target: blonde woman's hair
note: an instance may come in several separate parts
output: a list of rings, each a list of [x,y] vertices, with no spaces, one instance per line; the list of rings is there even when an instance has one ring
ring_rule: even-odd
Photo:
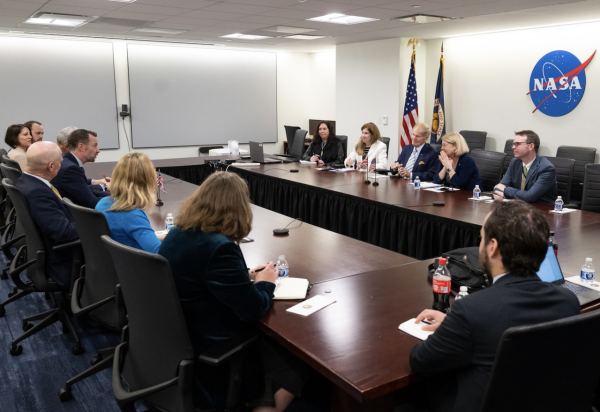
[[[156,201],[157,179],[154,167],[152,161],[144,154],[136,152],[131,152],[122,157],[118,162],[113,172],[111,184],[111,197],[114,201],[113,205],[106,211],[128,211],[140,208],[146,212],[151,211]]]
[[[455,156],[460,156],[464,154],[469,152],[470,150],[466,141],[461,134],[454,132],[445,134],[442,138],[442,141],[455,146],[456,147]]]
[[[246,181],[234,173],[216,172],[206,179],[203,183],[182,206],[175,220],[176,227],[181,230],[192,230],[199,229],[204,232],[219,233],[233,239],[238,242],[251,232],[253,216],[250,205],[249,191]]]
[[[360,130],[367,129],[371,135],[371,145],[378,141],[382,141],[379,129],[374,123],[370,122],[363,125]],[[362,156],[367,145],[362,141],[362,136],[356,145],[355,144],[354,150],[356,154]]]

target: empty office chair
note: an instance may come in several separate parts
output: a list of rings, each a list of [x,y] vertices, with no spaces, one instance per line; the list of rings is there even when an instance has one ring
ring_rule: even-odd
[[[305,139],[308,133],[308,131],[302,129],[298,129],[295,133],[292,146],[288,145],[288,151],[290,155],[295,161],[299,161],[304,153],[305,146],[304,145]],[[288,142],[289,144],[289,139]]]
[[[502,175],[503,177],[506,172],[510,163],[510,162],[514,157],[514,153],[512,147],[512,146],[514,139],[508,139],[505,143],[504,152],[506,156],[504,161]]]
[[[195,359],[185,319],[167,260],[163,257],[123,245],[106,236],[102,236],[113,259],[127,308],[129,323],[124,329],[123,342],[116,348],[113,369],[113,391],[121,411],[135,411],[133,403],[140,399],[153,410],[180,412],[193,410],[193,392],[194,368],[204,365],[229,367],[229,385],[224,411],[233,411],[238,401],[242,384],[241,379],[245,349],[256,340],[256,336],[230,340],[216,348],[211,349]],[[126,391],[122,386],[121,377],[127,382],[131,392]]]
[[[482,191],[489,191],[493,190],[494,186],[499,183],[502,177],[502,170],[505,158],[505,154],[491,151],[481,150],[473,150],[469,153],[473,158],[478,166],[482,184]]]
[[[10,167],[14,168],[22,172],[21,168],[19,164],[19,163],[9,158],[8,155],[2,155],[3,163]]]
[[[286,134],[286,138],[288,146],[288,153],[285,153],[291,155],[291,151],[293,146],[296,131],[300,129],[300,127],[294,126],[284,126]]]
[[[386,155],[389,156],[389,152],[390,138],[388,137],[382,137],[383,142],[386,144]]]
[[[0,278],[4,279],[8,279],[8,272],[11,263],[14,256],[12,252],[12,248],[18,248],[25,245],[24,232],[23,228],[15,213],[13,205],[9,196],[6,196],[6,205],[12,209],[8,214],[5,225],[1,229],[2,236],[0,242],[0,247],[8,262],[7,267],[4,268]],[[4,163],[0,163],[0,169],[1,175],[15,182],[21,177],[21,171],[11,167]],[[9,294],[9,298],[17,292],[16,287],[13,292]]]
[[[600,213],[600,164],[588,164],[585,168],[583,191],[583,195],[581,209],[582,210]]]
[[[472,131],[464,130],[459,132],[465,139],[471,151],[475,149],[480,149],[485,150],[485,147],[487,132],[481,131]]]
[[[344,158],[348,157],[347,152],[348,137],[344,135],[336,135],[336,136],[342,143],[342,145],[344,153]]]
[[[24,228],[26,239],[26,245],[19,248],[11,264],[10,271],[11,279],[21,290],[18,294],[10,298],[0,306],[2,312],[7,301],[13,301],[27,294],[34,292],[61,292],[62,296],[61,303],[50,310],[40,314],[22,319],[24,334],[12,341],[10,352],[13,356],[21,355],[23,348],[18,343],[58,321],[62,322],[64,331],[70,332],[76,342],[72,349],[73,354],[80,354],[84,351],[70,317],[69,311],[67,307],[67,295],[52,279],[47,277],[45,271],[45,248],[39,231],[30,214],[27,201],[18,188],[14,186],[11,180],[3,178],[2,183],[13,201],[17,214]],[[79,241],[55,246],[55,250],[66,248],[72,249],[74,253],[74,258],[73,270],[78,272],[82,259]],[[31,284],[26,284],[22,282],[19,276],[25,269]],[[20,256],[26,256],[26,262],[21,265],[17,266]],[[40,322],[34,325],[30,322],[40,320]]]
[[[7,156],[8,153],[7,152],[5,149],[0,149],[0,163],[4,163],[3,156]]]
[[[596,148],[588,147],[566,146],[560,146],[557,150],[556,157],[575,159],[575,164],[573,174],[571,196],[571,203],[580,203],[583,195],[583,185],[585,169],[586,164],[595,164]]]
[[[581,349],[583,342],[585,347],[596,348],[600,345],[600,311],[594,311],[590,313],[544,323],[510,328],[503,334],[488,383],[481,412],[529,412],[533,411],[556,412],[591,412],[592,399],[600,376],[600,352]],[[560,387],[550,384],[560,382]]]
[[[571,185],[575,161],[574,159],[570,159],[555,157],[546,157],[554,166],[556,173],[556,178],[558,190],[558,195],[562,197],[566,207],[578,207],[575,205],[567,205],[570,201],[571,191],[572,185]]]
[[[431,143],[430,142],[430,146],[435,149],[438,153],[440,153],[442,145],[443,144]]]
[[[65,198],[63,202],[71,213],[76,223],[85,258],[85,264],[81,267],[82,275],[75,281],[71,298],[71,309],[75,317],[81,317],[87,315],[96,322],[108,329],[119,332],[127,324],[126,311],[112,258],[101,238],[104,235],[110,236],[110,230],[103,212],[73,204],[70,200]],[[59,391],[59,398],[63,402],[72,398],[71,387],[76,383],[112,366],[115,347],[101,349],[93,359],[91,367],[67,381],[65,387]]]
[[[215,149],[222,149],[225,147],[223,146],[202,146],[204,147],[199,147],[199,154],[208,154],[210,150]]]

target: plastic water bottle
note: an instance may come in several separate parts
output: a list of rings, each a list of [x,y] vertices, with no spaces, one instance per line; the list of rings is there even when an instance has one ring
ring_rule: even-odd
[[[289,266],[286,260],[284,255],[280,255],[278,260],[276,264],[276,267],[278,271],[278,277],[289,277]]]
[[[165,221],[165,225],[167,230],[171,230],[174,226],[174,219],[172,213],[168,213]]]
[[[564,203],[561,196],[558,196],[555,202],[555,209],[554,207],[555,212],[562,212]]]
[[[556,256],[557,256],[558,252],[558,245],[556,241],[554,235],[556,234],[552,231],[550,231],[549,243],[549,246],[552,246]]]
[[[479,200],[481,195],[481,190],[477,184],[473,190],[473,197],[475,200]]]
[[[462,286],[461,285],[459,294],[456,296],[455,301],[463,298],[466,296],[468,296],[468,287],[466,286]]]
[[[421,185],[421,180],[420,182],[419,176],[416,176],[414,180],[414,188],[416,189],[420,189]]]
[[[450,306],[449,299],[451,291],[451,277],[446,265],[448,260],[444,258],[440,258],[438,261],[438,267],[435,272],[433,278],[433,294],[434,296],[433,309],[444,313],[448,312]]]
[[[587,283],[591,283],[594,281],[595,275],[595,269],[592,263],[592,258],[586,258],[586,260],[581,269],[581,278],[582,282]]]

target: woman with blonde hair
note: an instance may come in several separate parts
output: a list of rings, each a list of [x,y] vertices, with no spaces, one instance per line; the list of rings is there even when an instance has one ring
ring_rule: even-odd
[[[357,169],[366,168],[367,163],[369,166],[369,171],[377,168],[387,169],[387,147],[380,135],[380,131],[374,123],[370,122],[363,125],[361,129],[362,131],[361,137],[351,153],[345,161],[346,167],[350,167],[354,162],[358,162]]]
[[[216,172],[209,177],[182,206],[175,220],[175,228],[169,232],[159,251],[169,262],[196,356],[216,345],[244,334],[257,332],[255,322],[263,316],[270,307],[278,272],[273,262],[248,270],[241,250],[238,244],[251,230],[253,217],[250,205],[249,192],[246,182],[234,173]],[[299,396],[306,379],[306,366],[266,337],[261,337],[253,354],[248,355],[245,370],[243,397],[257,411],[283,411],[295,396]],[[227,378],[205,368],[199,368],[196,375],[194,393],[195,407],[202,410],[222,407]]]
[[[152,228],[146,213],[150,212],[154,206],[156,201],[157,180],[154,167],[150,159],[144,154],[132,151],[121,158],[114,169],[111,181],[111,196],[102,198],[97,204],[95,208],[105,214],[113,239],[125,245],[153,253],[157,253],[164,235],[158,237]]]
[[[444,183],[449,186],[464,190],[472,191],[476,185],[482,185],[477,164],[469,153],[469,148],[463,136],[458,133],[453,132],[442,136],[442,147],[438,158],[441,163],[441,169],[438,173],[434,175],[434,183]]]

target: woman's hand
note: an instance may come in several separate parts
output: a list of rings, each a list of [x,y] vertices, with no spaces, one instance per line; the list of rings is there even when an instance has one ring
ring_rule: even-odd
[[[321,168],[321,167],[325,166],[325,164],[322,160],[318,160],[317,162],[317,166]]]
[[[347,167],[353,166],[352,165],[353,161],[351,160],[353,159],[347,159],[345,164],[346,166]]]
[[[248,271],[249,275],[249,276],[251,280],[255,280],[256,275],[258,270],[262,269],[266,267],[266,265],[260,265]]]
[[[266,282],[275,283],[278,276],[278,271],[275,266],[275,262],[268,262],[264,269],[260,272],[256,273],[255,278],[255,282],[265,281]]]
[[[438,157],[443,166],[447,169],[452,167],[453,162],[452,159],[449,158],[445,152],[441,151],[439,156]]]
[[[319,161],[319,157],[321,156],[317,155],[313,155],[310,159],[311,162],[317,162]]]
[[[375,164],[371,164],[369,168],[369,170],[374,170],[376,166]]]

